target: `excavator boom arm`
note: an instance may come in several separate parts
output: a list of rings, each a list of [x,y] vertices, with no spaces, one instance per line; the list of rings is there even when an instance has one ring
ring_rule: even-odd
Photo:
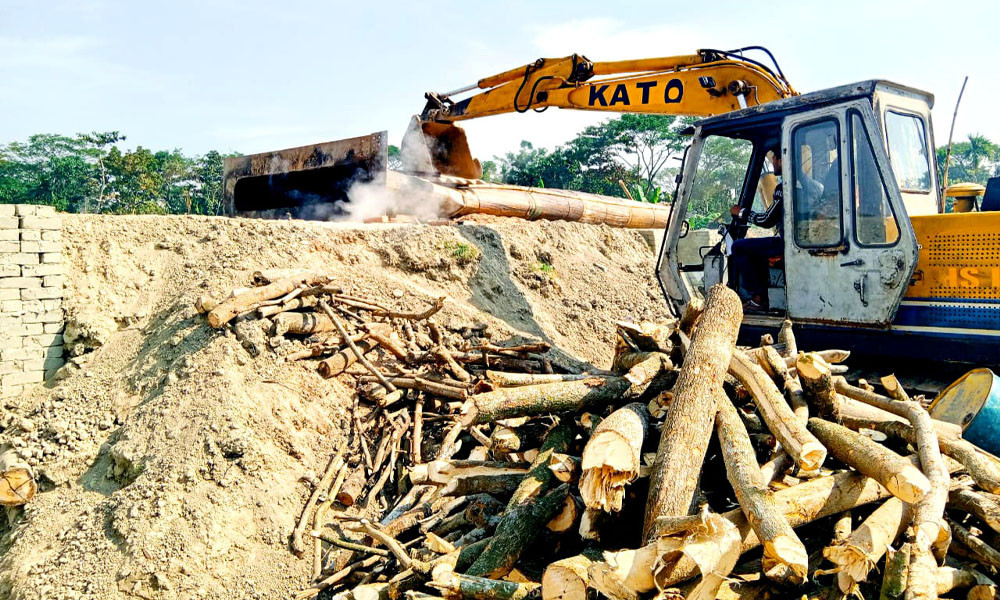
[[[742,55],[742,50],[763,49],[755,47],[733,51],[702,50],[692,55],[607,62],[592,62],[581,55],[553,59],[547,58],[479,80],[476,84],[444,94],[428,93],[426,105],[420,116],[414,118],[403,140],[403,155],[410,158],[405,168],[418,172],[433,172],[475,179],[481,176],[479,162],[471,157],[464,131],[453,122],[514,112],[542,111],[550,107],[596,111],[697,116],[710,116],[797,95],[775,63],[775,70]],[[459,101],[451,97],[477,89],[482,90]]]
[[[710,116],[795,95],[795,91],[784,78],[757,63],[718,55],[710,50],[695,55],[598,63],[593,63],[578,55],[557,59],[542,59],[531,64],[480,80],[477,86],[482,92],[458,101],[431,93],[421,118],[440,122],[465,120],[492,115],[554,107],[584,110],[701,116]]]

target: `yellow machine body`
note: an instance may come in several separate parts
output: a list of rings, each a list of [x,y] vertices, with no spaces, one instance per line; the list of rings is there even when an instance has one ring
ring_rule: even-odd
[[[910,217],[919,246],[918,267],[904,298],[984,300],[1000,301],[1000,212],[973,212],[918,216]]]

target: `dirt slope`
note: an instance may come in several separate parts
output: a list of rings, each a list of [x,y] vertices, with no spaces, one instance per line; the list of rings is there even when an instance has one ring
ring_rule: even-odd
[[[65,251],[69,263],[67,339],[77,357],[59,382],[5,405],[0,442],[12,443],[37,466],[44,491],[0,528],[0,598],[282,598],[306,585],[310,564],[291,555],[287,540],[317,472],[321,472],[343,434],[352,397],[350,379],[325,381],[315,374],[313,361],[282,363],[268,347],[253,357],[230,329],[213,332],[193,310],[193,300],[203,293],[223,294],[248,283],[251,271],[270,267],[325,269],[348,291],[416,309],[426,297],[448,296],[440,321],[444,324],[486,323],[497,341],[541,337],[554,344],[553,359],[609,367],[615,319],[649,319],[666,311],[652,275],[654,257],[637,232],[566,223],[487,219],[446,227],[345,226],[320,223],[257,221],[218,218],[65,216]]]

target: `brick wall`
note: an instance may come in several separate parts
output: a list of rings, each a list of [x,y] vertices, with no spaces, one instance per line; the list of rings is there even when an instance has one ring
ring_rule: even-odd
[[[0,204],[0,398],[16,397],[26,386],[40,383],[63,364],[63,263],[61,251],[61,219],[50,206]]]

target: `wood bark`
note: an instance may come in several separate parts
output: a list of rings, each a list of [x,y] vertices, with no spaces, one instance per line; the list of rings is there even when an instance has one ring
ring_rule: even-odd
[[[930,483],[925,475],[908,460],[865,436],[852,431],[842,426],[816,418],[810,418],[808,427],[826,447],[835,458],[879,482],[905,502],[916,503],[930,491]]]
[[[607,378],[591,377],[583,380],[501,389],[471,396],[463,409],[462,424],[468,426],[516,417],[584,410],[606,406],[620,399],[632,385],[625,378],[611,377]]]
[[[716,285],[709,291],[707,304],[673,390],[674,398],[667,412],[655,461],[653,465],[643,527],[643,538],[648,540],[655,521],[660,516],[679,516],[687,513],[693,497],[711,434],[716,408],[716,400],[722,393],[722,384],[732,358],[739,327],[742,319],[742,304],[735,292],[721,285]]]
[[[907,585],[910,557],[910,544],[907,542],[900,545],[900,549],[894,552],[890,549],[887,554],[882,584],[880,591],[880,600],[897,600],[903,597]]]
[[[762,369],[745,354],[740,351],[733,355],[729,371],[749,392],[763,419],[770,430],[799,467],[807,471],[813,471],[819,468],[826,458],[826,449],[796,416],[782,396],[773,382]]]
[[[4,445],[0,452],[0,505],[7,507],[20,506],[32,500],[37,492],[37,485],[32,468],[18,456],[15,448],[9,445]]]
[[[564,484],[541,499],[555,478],[549,469],[549,459],[554,452],[566,452],[574,436],[572,428],[567,423],[559,423],[549,434],[530,470],[509,501],[491,541],[473,565],[467,570],[467,574],[499,577],[508,573],[520,557],[525,547],[536,538],[545,523],[552,519],[561,508],[569,487]]]
[[[219,304],[208,313],[207,320],[211,327],[217,329],[241,314],[248,312],[257,308],[259,304],[265,301],[283,297],[301,286],[311,286],[325,283],[330,280],[328,276],[315,274],[303,274],[275,281],[261,287],[254,288],[224,301]]]
[[[805,353],[798,356],[796,363],[796,369],[804,391],[809,399],[816,405],[819,416],[839,424],[842,419],[839,399],[835,389],[829,366],[817,353]]]
[[[638,478],[641,462],[641,450],[647,428],[648,412],[642,403],[632,403],[614,412],[600,423],[591,436],[584,449],[581,460],[582,474],[579,489],[586,507],[613,512],[620,512],[625,494],[625,486]]]
[[[771,579],[795,585],[804,582],[808,567],[808,555],[805,547],[781,513],[756,461],[756,455],[748,434],[734,407],[728,398],[722,397],[717,402],[716,427],[729,481],[735,492],[742,510],[764,547],[763,568],[766,575]]]

